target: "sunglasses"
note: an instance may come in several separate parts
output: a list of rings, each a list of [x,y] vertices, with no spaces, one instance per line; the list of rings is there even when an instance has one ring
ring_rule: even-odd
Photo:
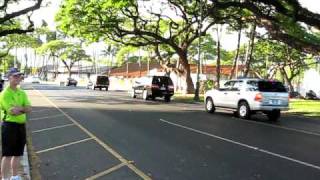
[[[22,74],[18,74],[16,75],[11,76],[15,78],[20,78],[24,76]]]

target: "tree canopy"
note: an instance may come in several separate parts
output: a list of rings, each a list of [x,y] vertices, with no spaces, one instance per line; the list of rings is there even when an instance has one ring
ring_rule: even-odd
[[[264,28],[267,32],[266,34],[268,38],[285,43],[297,50],[315,54],[319,53],[320,47],[320,34],[314,33],[313,29],[320,29],[320,15],[312,12],[301,6],[298,0],[280,0],[276,1],[264,0],[250,1],[252,0],[196,0],[192,1],[170,0],[164,0],[158,1],[153,5],[154,1],[144,0],[90,0],[86,1],[76,0],[65,0],[61,6],[60,10],[56,16],[56,20],[59,29],[71,36],[83,38],[90,41],[113,41],[124,45],[137,46],[153,46],[155,53],[159,58],[160,64],[169,69],[176,68],[176,72],[180,73],[180,77],[185,78],[187,87],[187,92],[193,92],[194,88],[190,73],[190,51],[193,55],[194,44],[199,37],[205,36],[214,25],[224,24],[228,24],[235,30],[239,30],[243,28],[251,27],[250,42],[251,40],[248,66],[253,58],[252,55],[254,44],[255,36],[265,36],[256,33],[256,27]],[[170,57],[173,51],[179,58],[177,67],[167,62],[163,63],[166,60],[161,56]],[[220,49],[217,54],[217,59],[221,59]],[[164,50],[168,50],[168,53],[160,53]],[[220,48],[219,43],[217,43],[218,50]],[[247,73],[249,70],[249,65],[246,69]],[[155,4],[158,8],[154,8]]]
[[[27,0],[31,5],[18,10],[13,10],[17,8],[15,7],[18,3],[22,1],[23,0],[5,0],[0,2],[0,37],[7,36],[5,35],[12,34],[21,34],[34,31],[34,23],[31,21],[30,16],[30,12],[31,14],[34,10],[39,9],[41,4],[43,0]],[[27,27],[22,27],[21,23],[19,18],[20,18],[25,15],[27,15],[28,23]]]
[[[279,0],[275,1],[265,0],[260,0],[252,1],[246,0],[242,1],[234,0],[211,0],[207,10],[211,16],[215,18],[217,14],[221,14],[221,11],[226,12],[224,11],[231,12],[221,18],[226,19],[233,19],[238,16],[239,12],[246,15],[241,18],[246,21],[251,21],[253,20],[257,22],[258,26],[265,28],[272,39],[281,41],[297,49],[316,54],[320,52],[320,38],[319,34],[312,33],[309,29],[313,28],[320,30],[320,14],[314,13],[303,7],[301,5],[298,0]]]

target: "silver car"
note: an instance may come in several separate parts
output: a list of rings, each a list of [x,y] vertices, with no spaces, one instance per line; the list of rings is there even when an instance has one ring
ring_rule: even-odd
[[[205,108],[208,113],[213,113],[217,107],[226,108],[233,110],[238,117],[245,119],[250,119],[250,115],[258,111],[260,111],[264,113],[268,116],[269,120],[276,121],[281,115],[280,111],[284,110],[288,110],[289,102],[289,96],[287,90],[281,82],[272,80],[256,79],[236,79],[225,82],[222,88],[210,90],[205,93]]]

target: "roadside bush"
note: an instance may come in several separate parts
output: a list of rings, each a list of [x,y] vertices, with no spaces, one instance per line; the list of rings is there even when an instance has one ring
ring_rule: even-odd
[[[205,92],[212,89],[214,86],[214,81],[212,80],[208,80],[204,81],[201,81],[200,84],[200,93],[203,94],[205,93],[203,92]]]

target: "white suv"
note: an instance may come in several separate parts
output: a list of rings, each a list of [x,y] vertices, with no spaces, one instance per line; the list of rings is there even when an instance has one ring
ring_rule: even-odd
[[[213,113],[217,107],[232,109],[238,117],[245,119],[250,119],[250,115],[258,111],[262,111],[264,113],[268,116],[269,120],[276,121],[280,116],[280,110],[288,110],[289,100],[289,96],[287,90],[281,82],[272,80],[256,79],[236,79],[227,81],[222,88],[210,90],[205,93],[205,108],[208,113]]]

